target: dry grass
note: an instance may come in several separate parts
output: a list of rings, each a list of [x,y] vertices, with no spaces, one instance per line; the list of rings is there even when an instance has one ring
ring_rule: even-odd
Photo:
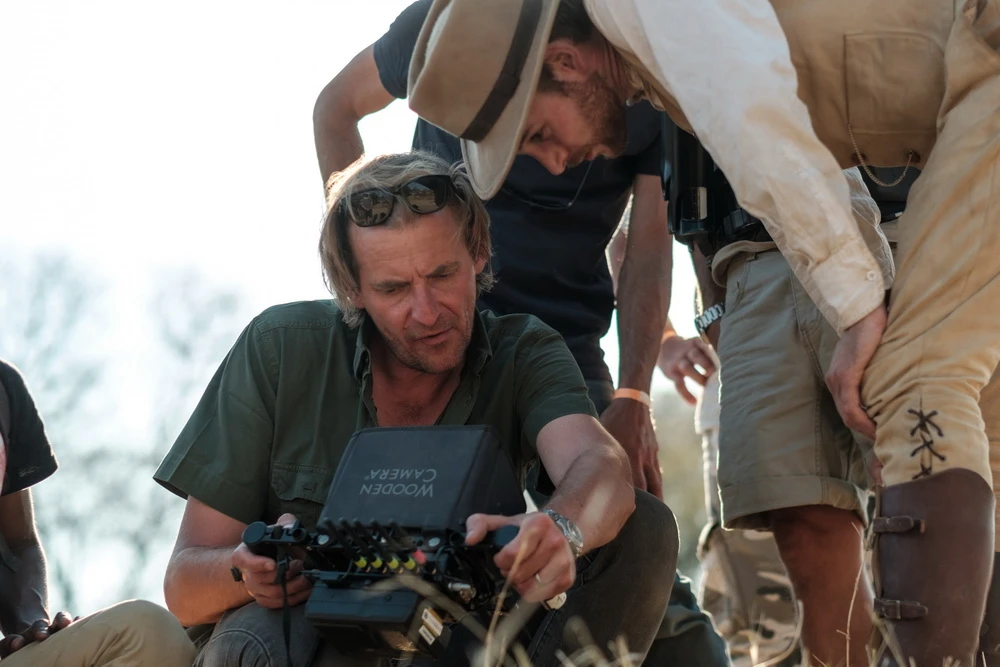
[[[537,608],[537,604],[521,604],[512,612],[504,615],[499,612],[510,592],[510,576],[505,582],[487,628],[453,601],[423,580],[410,574],[400,574],[396,580],[419,593],[448,613],[469,629],[481,644],[472,661],[473,667],[533,667],[527,651],[516,638]],[[629,651],[624,637],[620,635],[603,650],[596,644],[582,619],[575,617],[567,622],[566,633],[579,648],[568,655],[559,649],[556,654],[563,667],[639,667],[644,656]],[[892,656],[896,665],[918,667],[912,659],[907,661],[890,625],[869,611],[878,642],[860,639],[866,643],[867,667],[876,667],[887,653]],[[855,592],[849,608],[848,619],[853,617],[858,588],[866,573],[871,573],[872,550],[865,549],[862,565],[855,579]],[[754,667],[771,667],[788,656],[779,656],[767,661],[759,661],[759,648],[752,644],[751,653]],[[841,632],[845,642],[845,653],[850,656],[852,638],[849,632]],[[959,661],[947,657],[941,667],[960,667]],[[802,667],[811,666],[809,652],[803,649]],[[524,552],[518,552],[512,572],[516,571]],[[800,601],[799,632],[802,620]],[[392,586],[391,581],[381,585]],[[850,665],[849,657],[847,667],[859,667]]]
[[[514,565],[500,593],[488,627],[484,627],[477,619],[429,583],[409,573],[402,573],[375,586],[389,588],[401,584],[415,591],[449,614],[470,631],[480,644],[471,661],[474,667],[533,667],[526,649],[516,638],[539,606],[538,603],[521,603],[513,611],[506,614],[501,613],[505,600],[510,593],[511,577],[517,570],[523,556],[523,548],[516,556]],[[607,654],[597,646],[583,620],[575,616],[567,621],[566,633],[579,648],[568,655],[559,649],[556,654],[563,667],[637,667],[643,656],[629,652],[624,636],[619,635],[607,648]]]

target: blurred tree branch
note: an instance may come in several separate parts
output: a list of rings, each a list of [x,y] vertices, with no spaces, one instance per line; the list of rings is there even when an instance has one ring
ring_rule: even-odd
[[[83,584],[88,572],[99,571],[100,599],[90,606],[101,606],[130,597],[158,598],[162,573],[153,571],[157,558],[169,556],[174,531],[166,528],[183,504],[153,481],[152,474],[185,421],[203,387],[240,329],[235,319],[239,301],[233,293],[213,288],[193,271],[172,271],[157,276],[150,315],[152,360],[141,367],[145,386],[135,387],[110,382],[108,368],[143,362],[139,345],[108,351],[95,344],[115,335],[120,318],[104,314],[108,289],[88,271],[64,255],[43,254],[0,260],[0,356],[19,366],[33,395],[60,465],[56,475],[34,487],[38,529],[46,551],[53,605],[81,614]],[[149,422],[137,443],[116,427],[123,410],[148,391],[153,403]]]

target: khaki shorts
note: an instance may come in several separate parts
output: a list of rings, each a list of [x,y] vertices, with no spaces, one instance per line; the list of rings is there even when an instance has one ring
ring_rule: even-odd
[[[721,496],[723,525],[727,528],[768,530],[770,510],[811,505],[826,505],[853,511],[867,524],[867,480],[862,447],[855,435],[842,423],[824,379],[837,338],[777,250],[739,254],[728,267],[726,306],[719,343],[721,404],[718,478]]]

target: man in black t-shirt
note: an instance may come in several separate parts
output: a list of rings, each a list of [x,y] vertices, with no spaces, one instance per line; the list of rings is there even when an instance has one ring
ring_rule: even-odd
[[[662,498],[662,481],[648,395],[669,303],[672,256],[661,184],[661,115],[645,102],[628,109],[628,142],[621,156],[612,160],[601,158],[563,169],[557,176],[529,157],[518,157],[500,192],[486,204],[491,218],[495,287],[480,299],[479,306],[500,314],[531,313],[561,333],[580,367],[603,425],[622,445],[630,457],[635,485]],[[364,152],[357,122],[406,96],[408,71],[414,45],[431,2],[418,0],[402,12],[385,35],[363,51],[325,87],[316,103],[314,119],[317,154],[323,181],[353,162]],[[678,576],[657,643],[680,664],[728,665],[724,644],[707,616],[698,607],[688,581]],[[454,163],[463,159],[457,138],[418,118],[412,147],[437,153]],[[605,253],[632,194],[631,225],[616,298]],[[600,343],[617,308],[620,369],[616,391]]]
[[[38,411],[19,369],[0,359],[0,527],[0,652],[0,663],[5,667],[48,667],[71,664],[102,665],[143,665],[169,667],[190,666],[195,648],[177,620],[163,607],[141,600],[122,602],[75,621],[65,611],[49,616],[45,556],[35,525],[30,487],[46,479],[56,471],[57,464]]]

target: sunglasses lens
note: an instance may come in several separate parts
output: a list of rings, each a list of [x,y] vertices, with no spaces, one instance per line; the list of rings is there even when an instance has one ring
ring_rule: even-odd
[[[354,195],[351,202],[355,220],[359,226],[373,226],[383,224],[388,218],[392,212],[393,198],[391,194],[381,191],[365,191]]]
[[[441,210],[447,201],[448,189],[448,176],[426,176],[411,181],[401,188],[400,192],[412,210],[419,214],[428,214]]]

